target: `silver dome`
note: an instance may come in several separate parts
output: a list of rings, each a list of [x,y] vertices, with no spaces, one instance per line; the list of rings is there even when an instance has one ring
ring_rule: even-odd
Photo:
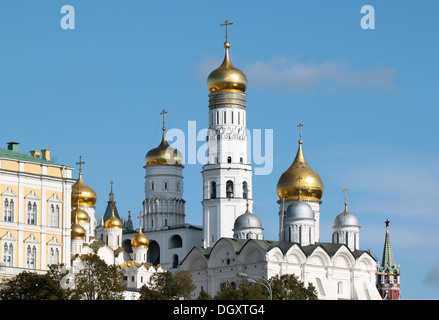
[[[249,212],[245,212],[245,213],[239,216],[235,221],[233,230],[241,229],[254,228],[258,228],[262,229],[262,225],[260,219],[255,215]]]
[[[288,207],[285,214],[285,220],[289,220],[289,219],[293,220],[304,219],[309,219],[314,220],[314,213],[310,205],[303,201],[293,201]]]
[[[357,218],[354,214],[350,213],[346,208],[345,211],[338,215],[335,219],[334,223],[334,227],[347,226],[354,226],[359,227],[359,223]]]

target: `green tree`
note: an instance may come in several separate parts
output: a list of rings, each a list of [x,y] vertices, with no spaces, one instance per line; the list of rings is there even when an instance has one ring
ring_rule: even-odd
[[[119,300],[123,299],[123,293],[124,289],[123,284],[123,272],[115,265],[109,265],[95,254],[89,254],[80,262],[82,263],[81,270],[78,274],[75,274],[73,294],[72,299],[93,300]]]
[[[201,290],[197,299],[198,300],[212,300],[212,298],[206,291],[202,290]]]
[[[293,274],[285,274],[280,276],[276,275],[269,279],[270,284],[271,284],[273,300],[317,300],[317,293],[314,287],[310,282],[306,288],[303,282],[298,280],[298,278]]]
[[[174,274],[168,271],[164,272],[156,272],[152,277],[153,286],[149,287],[146,285],[142,286],[140,290],[140,300],[167,300],[186,299],[190,299],[191,293],[195,289],[195,285],[192,282],[192,278],[190,273],[185,271],[179,271]]]
[[[269,295],[265,287],[260,284],[256,283],[250,283],[243,281],[238,284],[238,288],[231,283],[227,282],[221,285],[221,290],[215,295],[214,299],[217,300],[267,300]]]
[[[63,300],[68,298],[68,292],[61,287],[60,282],[61,278],[53,278],[54,274],[50,272],[43,274],[39,274],[35,272],[24,271],[12,278],[7,280],[1,284],[0,291],[0,300]]]

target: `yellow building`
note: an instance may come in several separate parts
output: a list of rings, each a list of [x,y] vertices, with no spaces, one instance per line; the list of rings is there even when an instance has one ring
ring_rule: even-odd
[[[48,271],[48,265],[62,263],[70,266],[71,208],[71,201],[72,185],[75,181],[72,177],[73,168],[52,162],[50,158],[50,150],[31,151],[29,155],[18,152],[18,142],[9,142],[6,150],[0,147],[0,277],[2,278],[14,276],[23,271]]]

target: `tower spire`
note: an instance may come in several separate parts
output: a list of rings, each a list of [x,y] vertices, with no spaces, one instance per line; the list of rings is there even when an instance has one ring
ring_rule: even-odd
[[[381,267],[386,268],[390,270],[392,270],[395,266],[392,248],[390,242],[389,229],[389,225],[390,221],[388,219],[385,221],[386,227],[385,243],[384,245],[383,256],[382,260]]]

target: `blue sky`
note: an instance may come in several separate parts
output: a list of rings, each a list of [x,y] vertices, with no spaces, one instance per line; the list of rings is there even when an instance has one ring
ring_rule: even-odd
[[[187,131],[189,121],[196,121],[198,130],[208,126],[208,95],[206,80],[209,72],[221,63],[223,56],[224,28],[219,26],[227,19],[235,23],[230,27],[231,59],[248,76],[247,121],[248,129],[274,129],[274,165],[271,175],[253,176],[254,213],[262,219],[265,239],[277,240],[278,225],[276,185],[280,176],[293,161],[297,148],[298,132],[297,124],[303,123],[303,148],[308,163],[321,177],[325,187],[321,209],[321,241],[330,242],[334,218],[343,211],[344,187],[348,188],[349,210],[358,217],[361,226],[360,245],[363,250],[370,249],[381,261],[385,232],[385,220],[390,219],[390,236],[396,262],[401,265],[401,286],[403,299],[439,299],[439,210],[435,199],[439,191],[438,110],[439,93],[437,82],[439,49],[437,39],[439,4],[435,1],[271,1],[215,1],[104,1],[100,0],[10,1],[0,3],[0,103],[3,121],[0,127],[0,146],[5,147],[8,141],[20,141],[20,152],[48,148],[59,163],[75,167],[81,154],[84,161],[84,179],[98,194],[97,215],[103,215],[112,179],[119,213],[126,218],[128,210],[138,215],[144,195],[144,158],[147,151],[160,144],[161,110],[167,108],[167,127]],[[201,164],[187,164],[184,169],[187,222],[202,225]],[[372,5],[375,10],[375,30],[363,30],[360,26],[362,5]],[[75,30],[65,30],[60,27],[62,5],[72,5],[75,10]]]

